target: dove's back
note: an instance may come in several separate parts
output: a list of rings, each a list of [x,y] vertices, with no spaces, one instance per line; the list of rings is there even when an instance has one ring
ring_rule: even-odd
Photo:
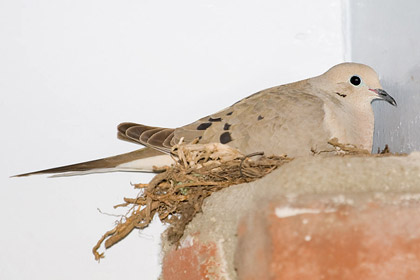
[[[203,118],[193,123],[179,128],[174,131],[174,141],[188,135],[187,139],[200,138],[200,143],[208,143],[215,142],[230,145],[245,154],[256,152],[263,152],[267,155],[280,154],[286,154],[292,157],[307,155],[311,154],[311,149],[325,149],[331,133],[325,128],[324,121],[325,114],[323,99],[311,93],[311,86],[305,81],[271,88],[252,95],[217,113]]]
[[[312,86],[306,80],[294,83],[275,87],[261,91],[239,101],[227,108],[190,124],[174,129],[153,127],[132,123],[123,123],[118,128],[121,138],[125,138],[164,152],[169,152],[171,147],[182,139],[186,144],[196,139],[201,143],[221,143],[236,148],[244,154],[248,154],[256,152],[263,152],[267,155],[286,154],[291,157],[302,156],[311,154],[312,150],[327,149],[327,143],[331,136],[330,132],[325,126],[324,122],[325,116],[324,101],[314,93]]]

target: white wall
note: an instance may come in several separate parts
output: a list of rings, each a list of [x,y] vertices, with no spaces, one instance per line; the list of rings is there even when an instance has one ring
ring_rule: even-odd
[[[7,178],[14,174],[88,160],[132,150],[137,146],[116,140],[116,126],[119,122],[131,121],[160,126],[176,127],[185,124],[230,105],[239,99],[264,88],[320,74],[336,63],[343,61],[344,53],[341,1],[330,0],[314,1],[224,1],[220,0],[160,1],[106,1],[102,0],[64,1],[43,0],[35,1],[0,1],[0,108],[2,133],[1,142],[0,235],[0,279],[120,279],[124,278],[155,279],[159,273],[159,234],[163,228],[158,222],[144,232],[135,231],[125,240],[106,252],[106,258],[98,265],[93,259],[91,248],[105,231],[111,229],[118,218],[101,214],[96,209],[109,213],[125,213],[111,209],[124,198],[136,195],[129,182],[147,182],[152,176],[132,173],[94,175],[53,179],[37,176],[26,178]]]
[[[375,120],[374,152],[379,147],[383,148],[388,143],[392,152],[409,152],[420,149],[420,36],[420,2],[415,0],[395,1],[367,0],[350,1],[350,31],[351,57],[353,61],[362,62],[370,65],[375,68],[380,75],[382,85],[396,100],[398,104],[397,109],[384,102],[374,102]]]

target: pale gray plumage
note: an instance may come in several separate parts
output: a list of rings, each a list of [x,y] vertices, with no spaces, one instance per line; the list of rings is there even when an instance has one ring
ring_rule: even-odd
[[[382,89],[376,72],[368,66],[355,63],[344,63],[335,66],[322,75],[309,79],[264,90],[245,98],[225,109],[192,123],[176,129],[153,127],[132,123],[124,123],[118,126],[119,138],[144,144],[146,148],[126,154],[84,163],[19,175],[20,176],[43,173],[82,172],[90,173],[100,171],[151,171],[153,166],[166,165],[172,162],[171,158],[167,155],[173,145],[179,142],[182,137],[186,143],[198,138],[200,143],[222,143],[235,148],[244,154],[263,151],[266,155],[279,154],[286,154],[291,157],[312,155],[313,151],[330,150],[328,141],[335,136],[341,143],[352,144],[370,151],[372,147],[374,120],[371,102],[376,99],[382,99],[396,106],[395,100]]]

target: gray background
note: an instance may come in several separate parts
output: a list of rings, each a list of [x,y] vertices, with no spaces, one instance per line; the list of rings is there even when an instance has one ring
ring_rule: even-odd
[[[352,60],[365,63],[373,67],[380,75],[382,86],[397,100],[398,108],[394,108],[383,102],[374,102],[373,106],[376,119],[375,125],[374,146],[373,150],[377,151],[378,147],[382,148],[388,143],[392,152],[402,152],[406,153],[416,150],[420,150],[420,5],[418,1],[408,0],[399,2],[391,1],[370,0],[368,1],[359,0],[350,2],[350,33],[351,55]]]

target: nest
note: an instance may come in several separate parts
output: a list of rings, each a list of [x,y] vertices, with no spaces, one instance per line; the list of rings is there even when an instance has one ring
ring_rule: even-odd
[[[123,239],[135,228],[144,229],[150,224],[156,214],[163,223],[169,224],[167,231],[168,241],[172,244],[177,244],[183,235],[186,226],[201,209],[205,198],[218,191],[232,185],[250,182],[262,177],[292,159],[285,156],[264,156],[261,152],[245,156],[236,150],[225,145],[215,143],[209,144],[192,144],[177,144],[172,150],[172,154],[176,163],[172,166],[155,171],[159,173],[147,184],[135,184],[134,187],[142,190],[137,198],[124,198],[124,203],[113,207],[131,207],[129,213],[118,221],[117,225],[111,230],[105,233],[97,243],[92,250],[96,260],[103,258],[105,254],[97,252],[103,243],[107,249]]]
[[[205,198],[216,192],[229,186],[253,181],[266,175],[285,163],[293,160],[285,155],[279,156],[265,156],[261,153],[245,155],[228,146],[216,143],[206,144],[179,144],[174,146],[171,153],[176,164],[155,172],[160,172],[147,184],[135,184],[134,187],[142,190],[137,198],[124,198],[124,203],[113,207],[130,207],[128,214],[119,220],[116,226],[111,230],[105,233],[92,250],[97,261],[104,257],[104,253],[99,253],[98,250],[103,243],[107,249],[123,239],[135,228],[144,229],[150,224],[156,214],[163,223],[169,224],[167,231],[167,239],[172,244],[177,244],[183,235],[186,226],[201,209]],[[318,151],[312,150],[314,156],[325,153],[344,156],[386,156],[391,155],[387,146],[376,155],[372,155],[369,151],[359,148],[353,145],[339,143],[337,139],[333,138],[328,142],[334,149],[327,151]]]

